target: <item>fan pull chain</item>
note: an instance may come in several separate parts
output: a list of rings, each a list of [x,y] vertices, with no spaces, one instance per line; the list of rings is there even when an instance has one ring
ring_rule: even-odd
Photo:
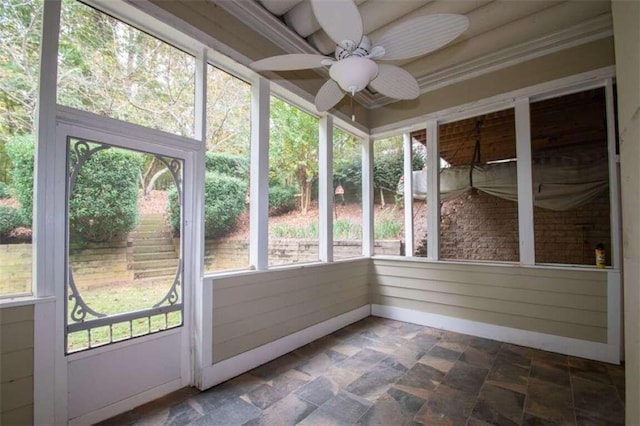
[[[352,122],[355,122],[355,115],[353,103],[353,94],[350,98],[351,117]]]

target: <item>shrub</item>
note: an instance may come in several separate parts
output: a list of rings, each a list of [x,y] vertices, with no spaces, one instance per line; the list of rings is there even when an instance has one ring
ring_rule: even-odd
[[[4,205],[0,205],[0,240],[7,236],[12,230],[22,225],[22,221],[20,212],[16,208],[9,206]]]
[[[24,134],[12,137],[6,145],[6,151],[12,163],[11,175],[12,185],[17,199],[20,204],[19,210],[23,224],[26,226],[31,226],[33,210],[33,184],[34,162],[34,139],[32,134]]]
[[[11,197],[11,193],[10,188],[6,183],[2,182],[0,182],[0,199],[4,199],[9,198]]]
[[[204,230],[206,239],[215,238],[224,235],[232,230],[238,218],[245,211],[245,204],[246,184],[240,179],[229,175],[216,172],[207,172],[205,176],[205,209],[204,213],[205,219]],[[179,225],[180,215],[176,189],[169,190],[169,214],[172,227],[175,233],[180,233]]]
[[[137,200],[138,182],[141,165],[141,154],[117,149],[108,149],[94,154],[84,165],[79,173],[69,205],[70,232],[86,240],[93,241],[106,241],[123,237],[137,225]],[[7,144],[7,152],[12,162],[11,176],[17,199],[21,205],[20,212],[22,221],[25,226],[32,226],[33,197],[34,149],[33,135],[14,136]]]
[[[70,231],[77,236],[88,241],[107,241],[124,238],[137,225],[138,217],[137,199],[138,195],[138,182],[142,164],[142,157],[139,153],[112,148],[95,153],[84,165],[80,171],[71,195],[69,205],[69,215]]]
[[[249,161],[246,157],[223,153],[217,153],[207,152],[205,158],[205,168],[207,172],[215,172],[228,175],[245,180],[249,178]]]
[[[375,239],[380,240],[395,238],[399,237],[402,232],[403,225],[394,218],[390,216],[384,214],[377,218],[376,217],[374,228]]]
[[[297,207],[296,195],[298,192],[295,188],[287,186],[278,185],[274,185],[269,187],[269,213],[274,216],[283,214],[293,210]]]

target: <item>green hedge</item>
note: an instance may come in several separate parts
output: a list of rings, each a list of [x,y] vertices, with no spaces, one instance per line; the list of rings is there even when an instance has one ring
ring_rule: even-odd
[[[204,228],[205,238],[209,239],[223,236],[232,230],[238,218],[245,210],[246,185],[244,181],[236,177],[216,172],[207,172],[205,176],[205,223]],[[171,224],[175,233],[179,233],[179,225],[180,215],[176,189],[170,189],[169,194],[169,214]]]
[[[249,179],[249,173],[250,167],[248,158],[241,156],[223,153],[217,153],[207,152],[205,155],[205,168],[207,172],[215,172],[231,176],[245,180]]]
[[[278,185],[269,186],[269,211],[270,215],[280,215],[296,209],[297,205],[296,194],[298,194],[298,190],[294,187]]]
[[[69,220],[71,233],[82,239],[90,241],[106,241],[122,239],[137,226],[138,218],[138,210],[137,201],[139,185],[139,178],[142,166],[142,155],[134,152],[111,148],[96,153],[86,162],[80,171],[70,200],[69,211]]]
[[[20,212],[16,208],[9,206],[4,205],[0,205],[0,240],[7,236],[11,231],[22,225],[22,220]]]
[[[70,234],[88,241],[106,241],[123,238],[136,226],[138,217],[137,199],[139,178],[142,164],[142,154],[111,148],[96,153],[84,164],[78,176],[69,205]],[[21,203],[20,213],[24,226],[31,226],[32,219],[33,200],[34,144],[32,135],[21,135],[10,140],[7,145],[7,152],[12,162],[12,183],[17,199]],[[71,153],[73,161],[75,154]]]
[[[6,183],[2,182],[0,182],[0,199],[4,199],[9,198],[11,197],[11,193],[10,188]]]
[[[23,224],[29,227],[31,226],[33,210],[33,183],[34,161],[34,140],[33,135],[29,134],[15,136],[8,141],[6,145],[6,151],[12,163],[11,176],[12,186],[15,192],[15,196],[20,204],[20,213]]]

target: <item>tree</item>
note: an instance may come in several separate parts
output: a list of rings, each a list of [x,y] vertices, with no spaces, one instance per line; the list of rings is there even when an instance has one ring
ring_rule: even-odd
[[[308,211],[311,201],[312,187],[318,176],[318,119],[287,103],[272,97],[271,106],[270,160],[271,178],[276,184],[290,184],[296,182],[301,193],[300,202],[300,209],[304,212]]]

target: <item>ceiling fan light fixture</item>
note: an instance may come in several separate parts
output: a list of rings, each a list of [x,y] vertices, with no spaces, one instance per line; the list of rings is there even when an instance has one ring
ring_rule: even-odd
[[[346,58],[332,65],[329,72],[332,79],[336,81],[343,90],[352,94],[352,95],[366,87],[378,74],[378,65],[373,61],[366,58],[353,56]]]

